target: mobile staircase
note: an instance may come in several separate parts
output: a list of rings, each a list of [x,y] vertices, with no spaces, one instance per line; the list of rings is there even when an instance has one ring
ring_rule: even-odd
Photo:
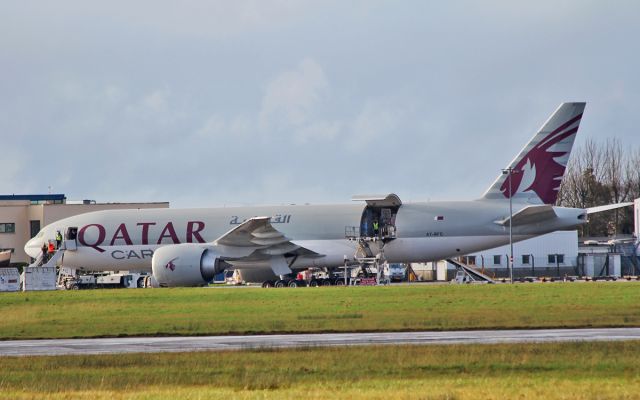
[[[44,261],[44,256],[41,252],[35,259],[34,262],[26,267],[55,267],[62,264],[63,258],[66,251],[77,251],[77,245],[75,237],[72,239],[66,238],[62,242],[59,248],[50,256],[48,260]]]
[[[456,277],[456,283],[469,283],[473,282],[482,283],[494,284],[495,282],[493,279],[477,270],[461,262],[451,259],[446,259],[446,261],[455,266],[459,274]]]
[[[62,259],[64,255],[64,249],[62,248],[56,251],[45,263],[43,259],[43,254],[38,255],[34,262],[27,266],[27,268],[32,267],[56,267],[58,261]]]

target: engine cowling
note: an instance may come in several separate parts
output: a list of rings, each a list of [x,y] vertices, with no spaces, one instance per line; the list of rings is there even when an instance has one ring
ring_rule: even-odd
[[[224,263],[216,253],[211,249],[199,244],[185,243],[184,244],[170,245],[159,248],[155,251],[152,260],[152,269],[153,275],[159,286],[164,287],[197,286],[201,286],[208,283],[213,279],[214,275],[224,270]]]

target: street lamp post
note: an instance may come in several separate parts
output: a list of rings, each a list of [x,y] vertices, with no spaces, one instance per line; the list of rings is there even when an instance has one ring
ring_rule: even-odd
[[[502,170],[503,174],[508,174],[509,198],[509,235],[510,253],[510,257],[508,262],[509,266],[509,270],[510,282],[513,283],[513,249],[512,226],[513,209],[512,204],[512,176],[514,169],[510,167]]]

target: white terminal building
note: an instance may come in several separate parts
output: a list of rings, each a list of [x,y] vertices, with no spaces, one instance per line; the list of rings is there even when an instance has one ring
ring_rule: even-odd
[[[514,280],[533,278],[580,277],[587,278],[621,277],[640,277],[639,245],[634,236],[614,239],[603,238],[599,240],[587,239],[579,242],[578,231],[557,231],[513,244],[513,274]],[[493,279],[510,278],[509,267],[510,248],[508,244],[503,246],[466,255],[455,259]],[[443,260],[435,262],[410,264],[418,280],[451,281],[456,275],[457,271],[456,266]]]
[[[67,201],[65,194],[34,194],[30,195],[0,195],[0,251],[8,250],[12,252],[11,263],[28,263],[31,259],[24,251],[24,244],[39,232],[41,228],[57,220],[84,213],[96,211],[118,209],[169,208],[169,202],[144,202],[122,203],[99,203],[93,200]]]
[[[579,275],[578,264],[578,231],[557,231],[513,244],[513,258],[514,278],[529,276],[548,276]],[[462,259],[468,264],[489,271],[496,277],[509,277],[508,269],[511,246],[507,245],[471,254]]]

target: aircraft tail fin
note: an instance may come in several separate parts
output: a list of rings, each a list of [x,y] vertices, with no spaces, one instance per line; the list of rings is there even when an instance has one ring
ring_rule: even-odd
[[[504,171],[504,173],[500,174],[482,197],[486,199],[508,199],[510,194],[507,170],[512,169],[511,182],[511,188],[512,198],[540,204],[555,204],[560,186],[584,110],[586,103],[582,102],[562,103]]]

